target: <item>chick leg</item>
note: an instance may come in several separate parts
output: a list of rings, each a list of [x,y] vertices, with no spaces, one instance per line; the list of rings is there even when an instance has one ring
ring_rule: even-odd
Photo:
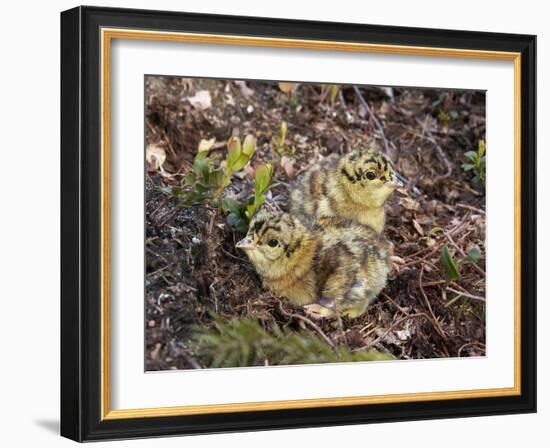
[[[335,316],[334,305],[335,304],[334,300],[325,298],[324,297],[320,299],[319,303],[310,304],[303,307],[305,312],[311,317],[318,320],[324,318],[331,318]]]

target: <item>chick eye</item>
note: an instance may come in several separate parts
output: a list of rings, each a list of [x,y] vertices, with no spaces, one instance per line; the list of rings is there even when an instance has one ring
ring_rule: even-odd
[[[268,246],[272,247],[276,247],[278,244],[278,240],[274,239],[270,239],[269,241],[268,239],[268,243],[267,241]]]
[[[376,176],[375,172],[371,171],[368,171],[365,176],[369,180],[373,180],[377,177]]]

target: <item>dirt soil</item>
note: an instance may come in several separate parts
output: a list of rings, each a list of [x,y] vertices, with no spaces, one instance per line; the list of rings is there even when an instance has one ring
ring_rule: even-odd
[[[267,82],[243,82],[147,76],[145,84],[146,102],[146,143],[163,147],[166,157],[162,171],[151,165],[146,174],[146,370],[203,368],[188,344],[195,325],[212,326],[212,311],[227,319],[254,316],[268,329],[273,323],[292,329],[314,329],[304,311],[264,290],[252,266],[234,244],[243,236],[230,227],[220,209],[210,203],[178,208],[166,187],[178,185],[191,168],[200,140],[216,138],[211,157],[225,158],[227,138],[252,134],[258,139],[252,166],[272,160],[278,185],[269,193],[268,206],[287,211],[290,185],[310,164],[331,153],[343,154],[361,145],[369,136],[378,139],[408,183],[406,189],[397,191],[389,201],[386,234],[394,246],[395,257],[390,280],[377,301],[358,319],[343,318],[344,332],[328,319],[311,322],[336,344],[344,344],[354,351],[373,348],[403,359],[480,356],[485,354],[485,197],[483,184],[474,182],[472,171],[464,172],[465,152],[477,149],[479,140],[485,139],[485,96],[484,92],[342,86],[338,89],[319,85],[290,85]],[[272,143],[283,121],[288,124],[288,157],[294,161],[293,180],[282,168]],[[439,256],[445,244],[460,265],[460,278],[449,283]],[[230,189],[237,195],[248,193],[253,185],[251,175],[234,176]],[[474,262],[466,260],[466,254],[477,247],[482,255]]]

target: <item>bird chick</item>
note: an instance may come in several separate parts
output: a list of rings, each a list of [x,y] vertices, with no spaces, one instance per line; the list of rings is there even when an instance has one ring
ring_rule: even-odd
[[[264,287],[298,305],[315,304],[317,316],[333,316],[337,314],[357,317],[364,313],[367,307],[385,286],[389,268],[389,248],[386,240],[369,227],[337,218],[329,218],[323,227],[316,225],[306,226],[297,218],[287,213],[263,211],[256,214],[250,223],[248,235],[235,246],[245,251],[261,278]]]
[[[384,204],[393,191],[403,185],[398,179],[390,159],[379,150],[375,142],[371,141],[366,148],[355,150],[343,156],[330,156],[310,168],[297,183],[291,194],[291,212],[296,215],[301,215],[318,222],[322,225],[326,218],[337,217],[348,219],[361,224],[370,226],[379,233],[383,231],[385,223]]]

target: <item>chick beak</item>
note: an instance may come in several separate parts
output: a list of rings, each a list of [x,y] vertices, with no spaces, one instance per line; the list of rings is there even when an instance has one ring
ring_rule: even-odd
[[[252,241],[251,237],[247,236],[238,242],[237,242],[235,247],[244,250],[249,250],[254,249],[257,247],[256,246]]]
[[[385,186],[393,189],[405,187],[402,181],[395,175],[394,176],[390,181],[385,182]]]

